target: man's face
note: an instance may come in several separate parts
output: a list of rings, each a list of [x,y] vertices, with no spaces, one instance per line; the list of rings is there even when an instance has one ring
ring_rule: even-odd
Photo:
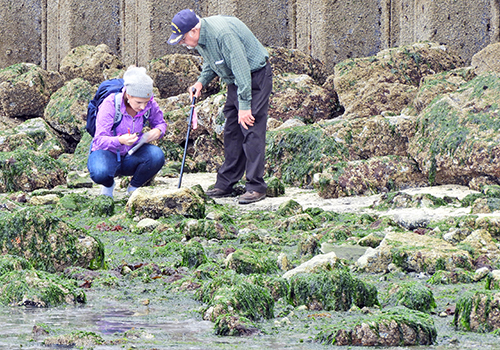
[[[194,49],[198,44],[199,34],[199,30],[195,28],[194,28],[184,35],[184,36],[179,42],[179,44],[190,49]]]

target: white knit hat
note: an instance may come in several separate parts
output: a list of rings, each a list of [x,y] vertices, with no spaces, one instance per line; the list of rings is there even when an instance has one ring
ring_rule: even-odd
[[[153,81],[146,73],[146,68],[142,67],[138,67],[130,66],[124,74],[123,78],[126,91],[130,96],[144,98],[150,98],[153,94]]]

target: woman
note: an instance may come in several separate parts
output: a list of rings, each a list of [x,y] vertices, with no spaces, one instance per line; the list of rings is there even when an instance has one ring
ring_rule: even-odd
[[[91,178],[94,182],[103,186],[100,194],[112,197],[115,185],[114,176],[133,176],[126,192],[130,194],[156,175],[165,162],[163,151],[158,147],[148,143],[164,136],[167,125],[163,118],[163,114],[153,97],[153,80],[147,75],[145,67],[129,67],[124,75],[124,88],[117,96],[117,101],[120,101],[120,110],[123,116],[119,125],[113,131],[113,125],[115,114],[115,94],[111,94],[104,99],[99,108],[96,118],[96,130],[87,164]],[[146,143],[130,155],[128,151],[144,137],[147,137]],[[151,129],[147,134],[142,133],[145,120],[145,114],[149,115],[148,119]]]

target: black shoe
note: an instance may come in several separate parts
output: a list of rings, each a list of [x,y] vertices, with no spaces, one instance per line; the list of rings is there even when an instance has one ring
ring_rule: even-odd
[[[251,190],[245,193],[239,197],[239,204],[247,204],[255,202],[262,200],[266,197],[266,193],[261,193]]]
[[[213,198],[218,198],[227,197],[231,196],[232,192],[232,189],[226,190],[225,190],[218,188],[212,188],[214,189],[207,190],[206,193],[207,196]]]

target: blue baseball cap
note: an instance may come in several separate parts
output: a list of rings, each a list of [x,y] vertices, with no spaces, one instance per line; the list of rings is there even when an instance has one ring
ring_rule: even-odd
[[[171,24],[172,34],[168,40],[168,44],[173,45],[177,44],[183,37],[187,33],[197,25],[199,21],[199,19],[192,9],[184,9],[176,14],[172,20]]]

